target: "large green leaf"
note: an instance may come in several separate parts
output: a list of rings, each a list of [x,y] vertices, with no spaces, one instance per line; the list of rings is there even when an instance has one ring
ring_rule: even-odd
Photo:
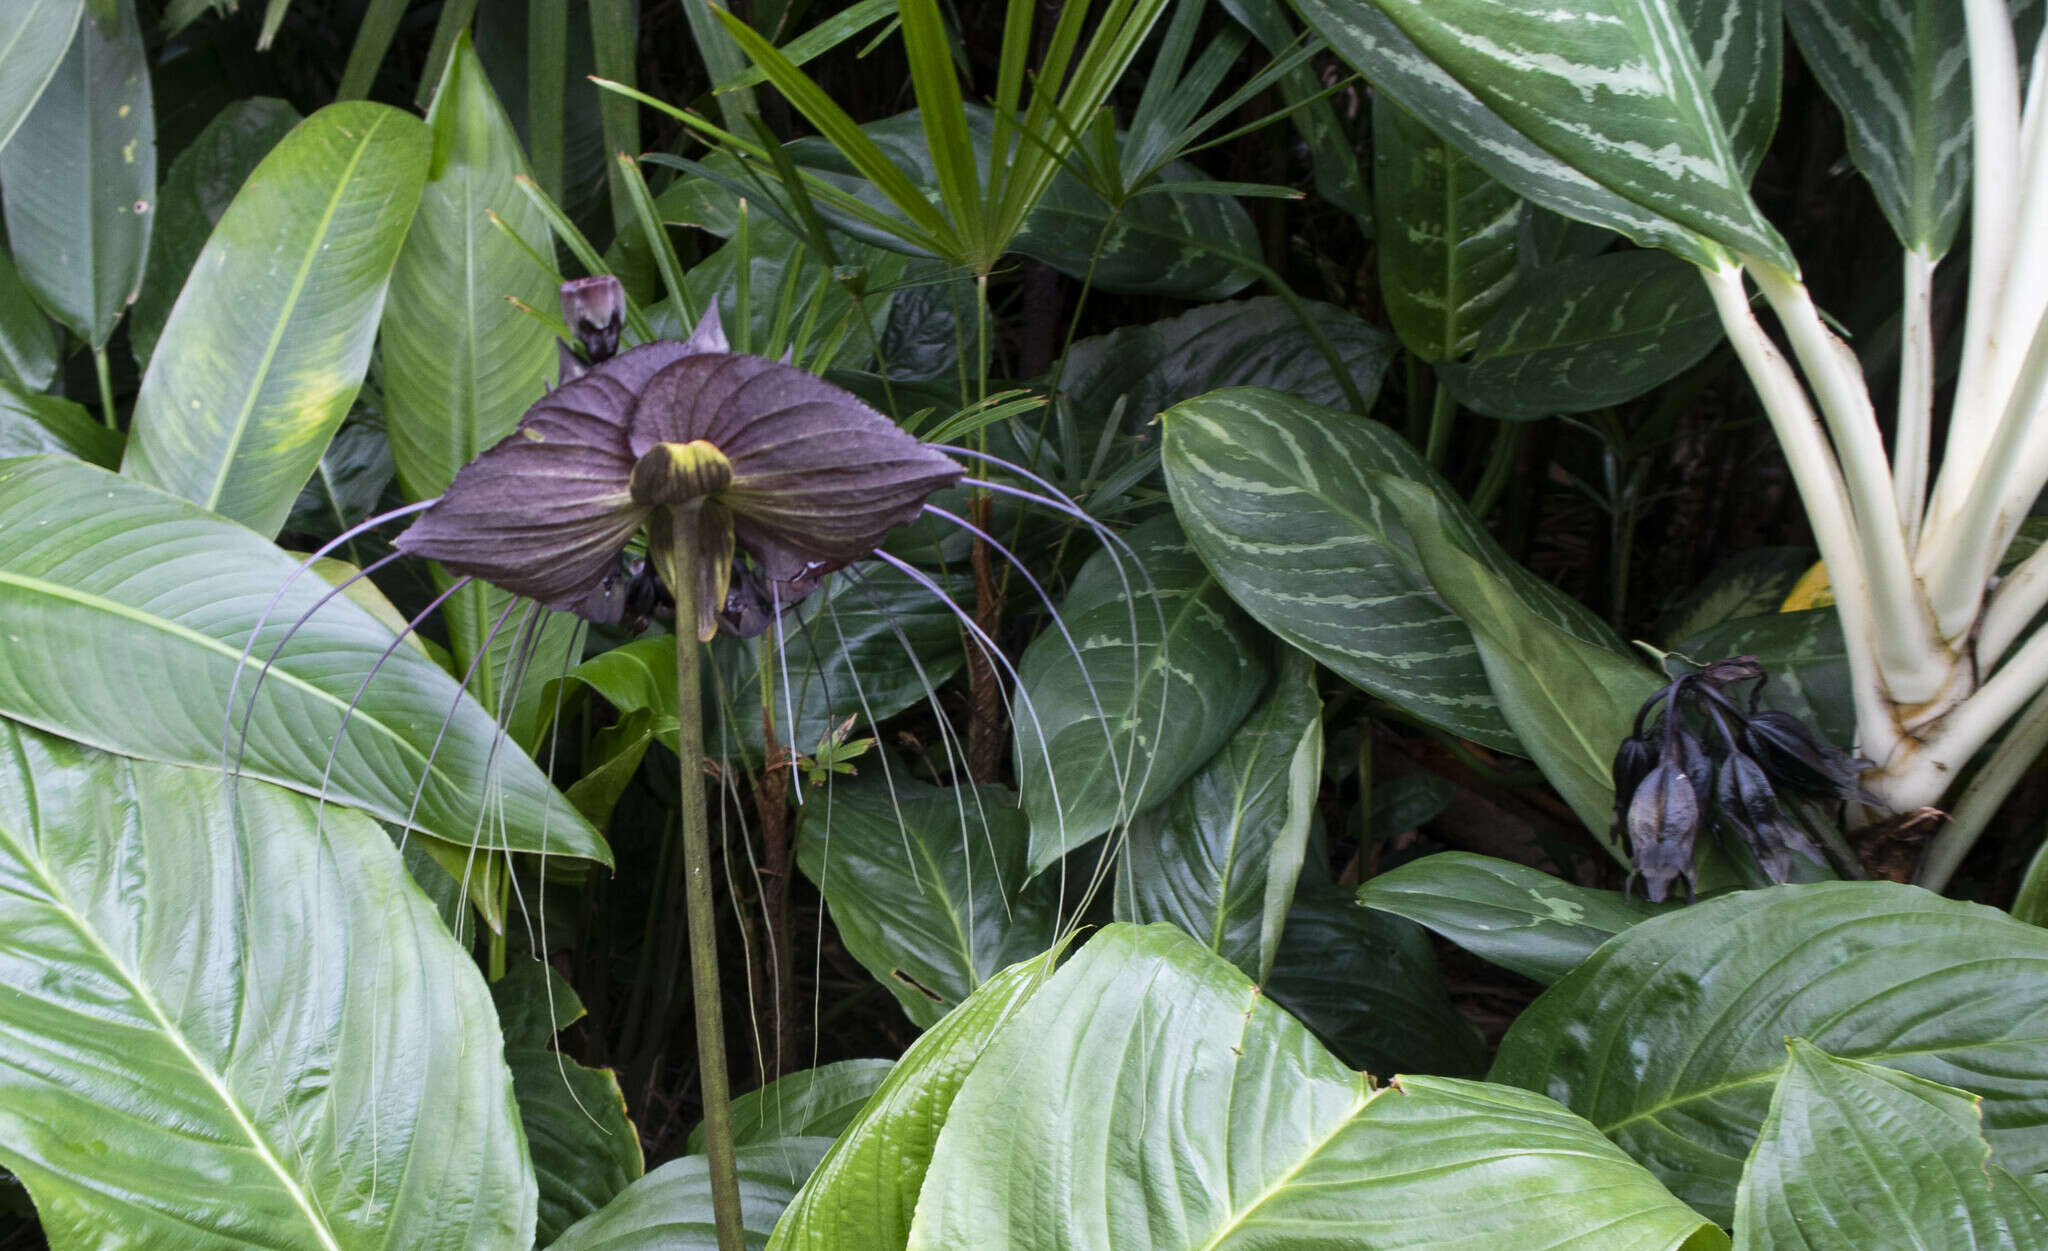
[[[847,950],[896,997],[907,1015],[920,1026],[931,1026],[1000,969],[1052,947],[1058,926],[1062,884],[1054,874],[1031,879],[1026,863],[1028,826],[1013,794],[997,785],[947,791],[863,761],[863,777],[813,794],[798,837],[798,866],[821,891]]]
[[[836,1138],[860,1115],[867,1102],[892,1071],[895,1062],[884,1059],[855,1059],[830,1063],[792,1073],[758,1089],[737,1096],[730,1102],[734,1142],[741,1146],[791,1137]],[[706,1131],[701,1121],[687,1139],[687,1151],[694,1153],[706,1150]]]
[[[1172,926],[1108,926],[1033,996],[974,1066],[948,1115],[917,1210],[910,1247],[1115,1247],[1125,1251],[1153,1248],[1503,1247],[1524,1241],[1588,1249],[1725,1247],[1725,1239],[1589,1126],[1540,1096],[1470,1081],[1407,1076],[1381,1088],[1342,1065],[1236,970]]]
[[[445,489],[457,470],[509,433],[527,408],[543,395],[555,369],[554,336],[545,324],[513,303],[549,310],[556,295],[550,275],[532,262],[531,252],[551,256],[553,239],[538,207],[513,181],[527,172],[518,141],[465,34],[457,40],[427,116],[433,151],[419,205],[391,271],[389,296],[378,328],[385,421],[400,484],[410,500],[434,497]],[[482,652],[469,689],[493,713],[522,676],[509,721],[514,738],[525,742],[539,713],[544,677],[559,674],[566,666],[574,619],[545,613],[524,640],[516,627],[491,632],[511,597],[483,583],[471,583],[446,602],[449,641],[459,672],[467,673]],[[522,659],[530,677],[513,671]],[[443,588],[453,579],[437,569]]]
[[[302,119],[296,110],[284,100],[257,96],[228,103],[172,162],[159,190],[144,282],[128,321],[131,353],[139,369],[146,371],[165,322],[210,234],[258,163]]]
[[[1476,531],[1467,518],[1445,507],[1440,497],[1410,480],[1385,477],[1379,485],[1398,512],[1433,587],[1470,628],[1499,710],[1530,756],[1591,832],[1607,832],[1614,807],[1613,761],[1642,704],[1666,684],[1617,642],[1590,642],[1562,628],[1546,615],[1546,599],[1530,594],[1530,580],[1511,578],[1466,540]]]
[[[959,1088],[992,1037],[1051,973],[1051,961],[1031,958],[997,973],[913,1044],[826,1155],[793,1203],[768,1244],[771,1251],[902,1251],[936,1140]]]
[[[1373,878],[1359,888],[1357,902],[1369,908],[1410,919],[1485,959],[1545,984],[1552,984],[1584,961],[1604,941],[1664,909],[1643,901],[1626,901],[1619,893],[1578,886],[1528,866],[1473,853],[1445,852],[1421,858]]]
[[[1573,636],[1602,647],[1618,646],[1611,633],[1582,607],[1518,566],[1485,535],[1454,494],[1403,439],[1377,423],[1258,388],[1221,390],[1180,404],[1164,415],[1164,465],[1174,504],[1192,545],[1237,603],[1267,628],[1355,684],[1461,736],[1504,751],[1524,751],[1499,711],[1469,629],[1436,593],[1379,481],[1389,475],[1427,484],[1467,550],[1484,553],[1487,565],[1548,619]]]
[[[1550,1094],[1585,1116],[1700,1210],[1721,1221],[1732,1218],[1738,1178],[1787,1061],[1784,1039],[1801,1036],[1834,1055],[1879,1064],[1969,1091],[1982,1098],[1988,1136],[2003,1166],[2021,1174],[2048,1166],[2048,933],[1993,910],[1892,883],[1822,883],[1739,891],[1639,923],[1602,946],[1522,1013],[1501,1046],[1492,1077]]]
[[[1274,689],[1217,754],[1164,803],[1133,820],[1119,864],[1115,905],[1118,920],[1170,921],[1262,983],[1271,971],[1306,850],[1323,759],[1322,705],[1314,683],[1315,665],[1298,651],[1284,658]]]
[[[1855,742],[1856,720],[1846,649],[1838,615],[1831,606],[1794,612],[1764,612],[1723,622],[1673,644],[1675,651],[1702,663],[1741,654],[1755,655],[1770,677],[1760,691],[1764,706],[1787,711],[1814,726],[1828,740],[1845,748]]]
[[[319,1247],[526,1248],[534,1227],[534,1190],[491,1003],[474,965],[406,875],[394,847],[373,821],[252,780],[230,789],[217,772],[127,760],[0,721],[0,982],[0,1161],[29,1184],[53,1247],[222,1245]]]
[[[56,335],[49,320],[36,303],[8,253],[0,248],[0,381],[33,392],[41,392],[55,378],[58,366]]]
[[[0,380],[0,459],[50,453],[75,457],[106,468],[113,468],[119,462],[123,441],[120,434],[96,421],[81,405],[60,397],[26,392]]]
[[[1792,268],[1785,245],[1746,194],[1747,180],[1776,122],[1779,7],[1775,0],[1596,0],[1573,6],[1504,5],[1483,0],[1294,0],[1295,7],[1347,62],[1507,185],[1539,204],[1704,264],[1720,264],[1723,246]]]
[[[1851,155],[1902,242],[1931,257],[1943,255],[1954,242],[1969,191],[1972,123],[1972,106],[1964,5],[1956,0],[1905,0],[1881,5],[1849,0],[1786,0],[1786,17],[1808,65],[1844,117]],[[2023,63],[2030,49],[2020,46]]]
[[[1470,360],[1438,370],[1465,406],[1495,418],[1528,419],[1605,407],[1635,398],[1698,363],[1722,338],[1722,328],[1696,266],[1665,254],[1635,250],[1565,261],[1542,269],[1511,291],[1479,332]]]
[[[349,407],[365,373],[391,270],[427,173],[431,143],[425,125],[385,106],[355,102],[328,106],[294,129],[260,163],[211,235],[164,328],[137,398],[124,473],[199,503],[264,534],[275,534]]]
[[[84,0],[19,0],[0,9],[0,149],[6,146],[56,72],[72,42],[84,8]]]
[[[1525,201],[1388,96],[1379,96],[1373,104],[1374,188],[1379,226],[1379,276],[1390,320],[1411,353],[1434,362],[1461,356],[1476,343],[1481,325],[1516,283],[1519,228]]]
[[[1989,1163],[1990,1148],[1981,1135],[1976,1102],[1968,1093],[1876,1065],[1834,1057],[1802,1039],[1792,1039],[1790,1057],[1738,1190],[1735,1226],[1737,1245],[1749,1248],[1805,1248],[1811,1251],[1854,1251],[1883,1246],[2020,1249],[2048,1245],[2048,1213],[2008,1172]]]
[[[0,148],[0,195],[15,263],[40,305],[78,337],[97,348],[104,347],[141,281],[154,212],[156,185],[155,119],[142,28],[130,0],[80,22],[68,52],[13,138]]]
[[[1674,590],[1675,598],[1668,603],[1651,633],[1651,638],[1666,646],[1739,618],[1777,612],[1800,578],[1815,562],[1814,548],[1798,546],[1774,546],[1747,549],[1722,561],[1702,581]]]
[[[49,457],[0,461],[0,639],[6,639],[9,663],[0,667],[0,713],[126,756],[219,768],[232,686],[238,719],[255,694],[244,772],[357,807],[451,843],[505,846],[609,861],[602,843],[523,754],[495,741],[496,725],[443,671],[339,595],[296,631],[256,695],[262,663],[296,621],[310,614],[326,588],[313,576],[291,579],[298,562],[251,532],[177,499],[79,462]],[[323,784],[323,770],[347,706],[362,692]],[[251,645],[250,632],[275,595],[278,603]],[[376,680],[362,684],[387,649]]]
[[[617,1078],[611,1070],[587,1068],[557,1051],[554,1035],[585,1015],[584,1006],[566,981],[549,965],[535,959],[515,963],[491,988],[504,1034],[506,1058],[538,1188],[537,1245],[546,1245],[580,1219],[601,1208],[645,1172],[638,1134],[628,1115]]]
[[[707,1156],[691,1155],[675,1159],[634,1182],[604,1208],[579,1221],[549,1246],[549,1251],[715,1251],[717,1245]],[[762,1247],[786,1207],[833,1144],[830,1139],[798,1137],[741,1147],[736,1152],[742,1219],[748,1248]]]
[[[1168,795],[1207,761],[1248,713],[1268,681],[1264,642],[1189,546],[1173,517],[1150,520],[1126,536],[1135,560],[1108,549],[1093,555],[1077,575],[1059,612],[1065,627],[1044,630],[1024,652],[1013,714],[1017,776],[1031,827],[1030,872],[1040,872],[1074,848],[1129,820]]]

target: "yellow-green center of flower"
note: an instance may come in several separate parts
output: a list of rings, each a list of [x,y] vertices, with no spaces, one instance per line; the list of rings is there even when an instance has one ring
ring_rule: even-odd
[[[652,448],[636,462],[631,473],[630,486],[632,499],[636,504],[653,507],[676,507],[716,494],[730,485],[733,478],[732,464],[717,447],[705,440],[694,440],[688,443],[661,443]]]

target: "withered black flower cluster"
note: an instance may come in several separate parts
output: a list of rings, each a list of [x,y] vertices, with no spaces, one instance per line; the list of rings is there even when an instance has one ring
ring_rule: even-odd
[[[1872,766],[1828,744],[1799,719],[1781,711],[1758,709],[1766,674],[1754,655],[1715,661],[1679,677],[1644,703],[1614,760],[1615,809],[1611,835],[1618,841],[1625,835],[1633,860],[1628,889],[1640,878],[1650,901],[1665,901],[1676,881],[1684,879],[1688,900],[1694,896],[1696,838],[1704,827],[1719,841],[1732,836],[1747,848],[1764,874],[1776,883],[1789,880],[1794,852],[1820,864],[1822,853],[1780,799],[1875,802],[1858,784],[1858,773]],[[1738,699],[1734,688],[1752,682],[1745,698]]]

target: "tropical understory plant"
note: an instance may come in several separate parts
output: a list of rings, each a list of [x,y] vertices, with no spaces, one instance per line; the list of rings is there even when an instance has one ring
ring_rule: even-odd
[[[716,4],[31,0],[0,17],[0,1246],[941,1248],[2048,1247],[2048,857],[2041,852],[2040,377],[2038,0],[1119,0]]]

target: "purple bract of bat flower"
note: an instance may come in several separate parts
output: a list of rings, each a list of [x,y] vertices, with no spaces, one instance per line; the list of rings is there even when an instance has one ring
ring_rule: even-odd
[[[457,472],[446,493],[395,541],[399,548],[557,609],[599,621],[617,621],[622,608],[621,555],[644,525],[657,568],[669,564],[667,510],[690,510],[698,539],[699,635],[709,639],[726,611],[729,628],[748,614],[727,611],[736,551],[752,559],[737,588],[784,606],[813,591],[827,572],[871,554],[889,530],[915,519],[930,494],[955,484],[965,472],[953,459],[921,443],[850,393],[785,363],[730,352],[713,305],[686,342],[655,341],[597,361],[531,406],[512,433]],[[564,306],[602,305],[601,293],[564,290]],[[604,325],[603,312],[577,319]],[[604,346],[582,335],[587,352]]]

